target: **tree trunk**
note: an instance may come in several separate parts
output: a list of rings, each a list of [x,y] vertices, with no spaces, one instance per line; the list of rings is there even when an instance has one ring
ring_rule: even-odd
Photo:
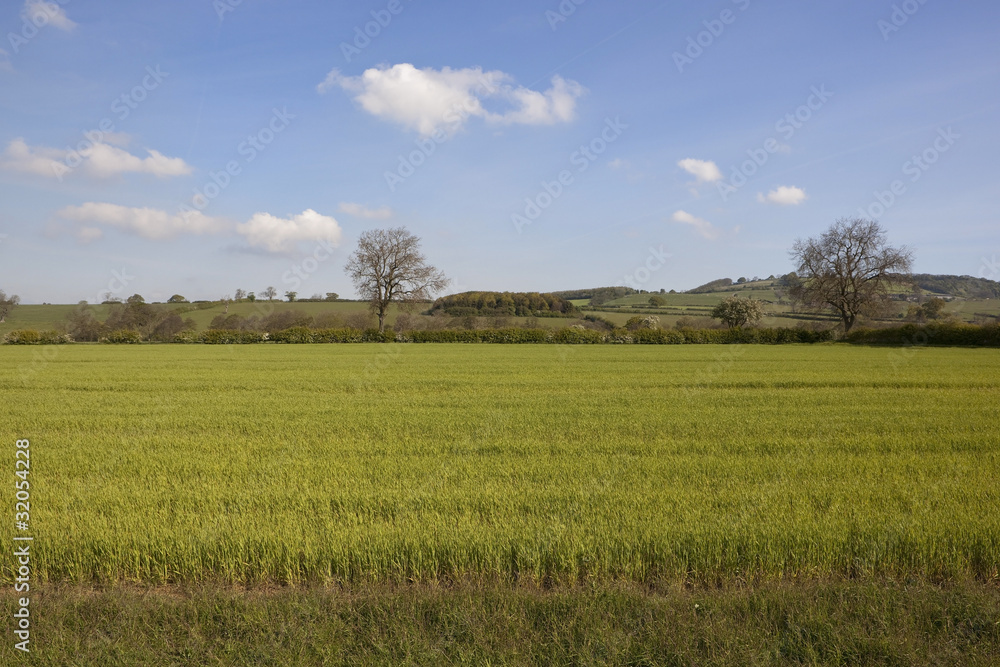
[[[385,310],[381,308],[378,313],[378,318],[379,324],[378,329],[379,333],[384,333],[384,328]]]

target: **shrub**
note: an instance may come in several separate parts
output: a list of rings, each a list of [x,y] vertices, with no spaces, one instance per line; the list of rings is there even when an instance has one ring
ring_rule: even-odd
[[[314,336],[313,331],[308,328],[301,326],[289,328],[281,331],[276,332],[271,335],[271,340],[278,343],[304,344],[314,342]]]
[[[268,333],[249,330],[214,330],[210,329],[202,333],[199,338],[200,342],[207,344],[248,344],[261,343],[268,340]]]
[[[1000,347],[1000,326],[995,324],[984,326],[960,323],[933,323],[922,326],[914,324],[878,329],[854,329],[845,336],[844,340],[853,344],[911,346],[930,345]]]
[[[11,345],[35,345],[40,344],[40,335],[38,331],[32,330],[17,330],[7,333],[4,339],[5,343]]]
[[[140,332],[128,329],[120,329],[109,332],[98,341],[107,344],[138,344],[142,342],[142,336]]]
[[[10,345],[52,345],[65,344],[74,342],[72,336],[53,330],[42,331],[32,330],[16,330],[10,332],[3,337],[3,342]]]

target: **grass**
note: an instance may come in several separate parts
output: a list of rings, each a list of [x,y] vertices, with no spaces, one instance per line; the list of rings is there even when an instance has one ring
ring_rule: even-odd
[[[792,576],[896,576],[996,578],[1000,554],[1000,467],[996,437],[1000,423],[1000,357],[992,350],[937,349],[897,350],[819,346],[676,348],[320,345],[316,346],[0,348],[2,360],[23,382],[0,385],[5,414],[0,438],[31,438],[38,579],[55,582],[168,582],[219,579],[234,583],[439,580],[472,576],[501,581],[553,582],[768,579]],[[9,542],[14,527],[5,521],[0,536]]]
[[[35,596],[36,616],[31,655],[14,655],[11,641],[0,643],[0,662],[8,664],[100,666],[117,665],[684,665],[995,665],[1000,656],[1000,595],[995,587],[971,581],[945,585],[891,581],[776,581],[757,587],[690,587],[672,585],[651,589],[622,583],[544,590],[527,588],[417,585],[397,587],[243,589],[219,586],[149,588],[123,585],[108,588],[50,587]],[[9,619],[14,610],[9,596],[0,598],[0,612]]]

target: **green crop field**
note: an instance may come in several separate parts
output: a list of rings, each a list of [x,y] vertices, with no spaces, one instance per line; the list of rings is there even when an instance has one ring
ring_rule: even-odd
[[[0,394],[6,412],[2,439],[30,438],[39,578],[54,581],[176,581],[218,578],[232,582],[430,579],[461,576],[568,580],[619,577],[641,582],[660,578],[775,577],[811,574],[903,574],[995,577],[1000,557],[999,357],[994,350],[891,350],[834,346],[661,348],[355,345],[275,346],[233,347],[138,347],[0,348],[5,365],[21,382],[5,382]]]
[[[915,664],[992,664],[1000,649],[1000,455],[1000,354],[984,349],[899,349],[844,346],[553,346],[355,344],[341,345],[0,347],[5,379],[0,386],[0,434],[12,457],[16,438],[30,438],[34,664],[197,664]],[[7,567],[0,606],[8,617],[17,609],[13,567]],[[5,521],[0,536],[8,546],[16,531]],[[14,651],[4,644],[0,663]]]

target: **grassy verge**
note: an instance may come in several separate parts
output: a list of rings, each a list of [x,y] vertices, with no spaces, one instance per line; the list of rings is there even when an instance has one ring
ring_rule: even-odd
[[[937,664],[990,665],[1000,660],[1000,591],[996,585],[969,580],[939,586],[921,581],[868,580],[778,581],[749,589],[735,584],[709,588],[691,588],[673,584],[654,587],[607,583],[592,587],[545,590],[486,585],[320,588],[239,589],[221,586],[178,588],[138,588],[121,585],[101,590],[78,587],[47,587],[33,594],[36,613],[31,654],[16,657],[9,638],[0,649],[2,664],[72,665],[374,665],[505,664],[584,665],[799,665]],[[0,599],[6,617],[13,611],[13,595],[6,591]]]

